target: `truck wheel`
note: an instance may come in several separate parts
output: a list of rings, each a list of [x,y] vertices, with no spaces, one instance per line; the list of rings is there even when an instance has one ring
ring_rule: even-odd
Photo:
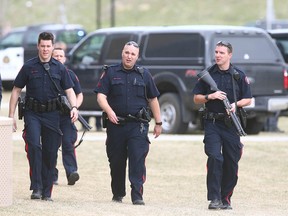
[[[264,126],[264,122],[261,122],[257,121],[257,118],[250,118],[252,119],[247,119],[247,125],[245,129],[243,130],[248,134],[259,134],[262,130]]]
[[[161,112],[161,118],[163,123],[162,126],[163,133],[170,134],[182,134],[187,132],[188,127],[188,123],[182,122],[182,120],[181,115],[182,117],[181,108],[181,104],[178,96],[174,93],[164,93],[159,99],[160,108]]]

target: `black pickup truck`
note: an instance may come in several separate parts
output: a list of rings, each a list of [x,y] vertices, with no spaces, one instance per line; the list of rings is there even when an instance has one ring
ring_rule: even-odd
[[[221,40],[229,41],[233,46],[233,51],[232,63],[244,71],[250,80],[253,97],[253,104],[247,108],[249,115],[246,131],[249,134],[256,134],[261,131],[268,116],[278,110],[284,110],[288,108],[288,99],[287,95],[288,79],[284,61],[277,47],[269,35],[264,30],[252,27],[191,25],[191,26],[165,26],[122,27],[101,29],[89,34],[73,48],[69,54],[68,65],[79,77],[84,94],[84,102],[80,109],[82,114],[90,116],[101,115],[101,110],[96,101],[96,96],[93,91],[102,72],[101,68],[105,64],[109,65],[121,62],[121,53],[123,46],[127,41],[134,40],[140,45],[140,53],[138,64],[148,67],[161,94],[159,99],[163,124],[163,131],[170,134],[185,133],[188,128],[189,124],[197,125],[199,121],[198,106],[193,103],[192,90],[197,80],[197,74],[214,63],[214,52],[215,44]]]

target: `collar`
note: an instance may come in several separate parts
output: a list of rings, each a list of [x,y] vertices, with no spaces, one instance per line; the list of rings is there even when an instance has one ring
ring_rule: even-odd
[[[124,68],[123,63],[121,63],[121,70],[127,72],[131,72],[136,71],[136,65],[132,66],[134,67],[128,70]]]
[[[224,71],[220,70],[220,69],[217,64],[215,64],[208,70],[212,73],[217,73],[217,72],[222,74],[225,73],[231,73],[229,74],[233,73],[233,68],[232,64],[230,64],[229,69]]]

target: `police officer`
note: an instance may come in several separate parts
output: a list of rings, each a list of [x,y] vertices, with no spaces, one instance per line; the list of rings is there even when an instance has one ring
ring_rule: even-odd
[[[25,147],[30,169],[30,190],[32,190],[31,199],[40,199],[52,201],[51,197],[53,185],[54,172],[56,164],[57,152],[61,142],[60,115],[57,104],[58,99],[52,79],[60,87],[64,90],[72,106],[70,117],[72,122],[76,121],[78,117],[76,98],[73,88],[73,84],[68,72],[62,63],[51,57],[54,43],[54,37],[52,33],[48,32],[43,32],[39,34],[37,47],[38,49],[38,56],[27,61],[22,67],[15,80],[10,99],[9,108],[9,117],[14,119],[13,127],[16,132],[17,126],[14,117],[18,98],[22,90],[26,85],[24,123],[23,138],[26,144]],[[50,72],[51,77],[47,74]]]
[[[61,114],[60,127],[63,134],[62,139],[62,157],[63,165],[65,169],[66,175],[68,181],[68,185],[74,185],[76,181],[78,181],[80,177],[77,171],[78,168],[77,163],[74,145],[77,139],[77,129],[75,125],[71,120],[69,115],[65,114]],[[77,104],[78,108],[79,108],[83,101],[83,95],[78,77],[76,75],[72,70],[68,69],[69,73],[74,85],[73,89],[76,95]],[[64,64],[66,60],[65,52],[62,48],[58,47],[53,49],[52,57]],[[58,170],[59,169],[55,168],[54,184],[58,185]]]
[[[129,178],[131,185],[131,200],[134,205],[144,205],[143,196],[143,187],[146,177],[145,159],[148,153],[150,140],[148,139],[149,121],[146,110],[148,106],[150,107],[156,122],[154,129],[155,138],[161,134],[162,126],[159,103],[157,97],[159,93],[149,71],[135,64],[138,58],[139,52],[139,47],[136,42],[130,41],[125,44],[122,53],[122,63],[108,67],[103,74],[95,90],[97,94],[97,100],[100,106],[107,115],[107,131],[106,150],[110,167],[111,181],[111,185],[113,196],[112,200],[116,202],[122,202],[122,198],[126,195],[125,182],[127,157],[128,158]]]
[[[205,133],[204,138],[204,146],[205,152],[208,157],[207,164],[207,178],[208,200],[211,201],[207,209],[232,209],[231,204],[231,198],[233,190],[237,183],[238,163],[242,153],[243,146],[238,135],[235,127],[233,126],[222,101],[227,97],[230,102],[232,107],[230,111],[235,112],[235,106],[242,107],[249,105],[251,102],[251,92],[249,83],[245,74],[230,63],[232,56],[232,46],[229,42],[221,41],[216,44],[215,53],[215,62],[217,63],[208,69],[211,76],[215,81],[220,90],[214,92],[210,90],[210,86],[200,79],[197,83],[193,90],[194,96],[194,102],[197,104],[205,104],[206,112],[204,122],[204,129]],[[234,98],[232,78],[235,84],[236,100],[235,102]]]

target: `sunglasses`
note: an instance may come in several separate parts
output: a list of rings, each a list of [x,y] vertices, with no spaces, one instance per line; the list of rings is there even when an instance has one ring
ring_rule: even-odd
[[[224,41],[221,41],[217,42],[216,46],[224,46],[228,48],[231,53],[232,51],[232,45],[228,42]]]
[[[127,42],[125,45],[131,45],[137,48],[139,48],[139,46],[136,42],[132,41]]]

